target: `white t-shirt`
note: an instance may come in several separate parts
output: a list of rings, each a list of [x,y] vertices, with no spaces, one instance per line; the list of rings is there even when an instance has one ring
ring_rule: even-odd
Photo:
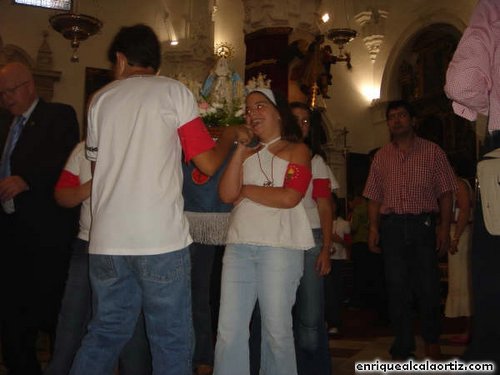
[[[179,82],[166,77],[146,75],[130,77],[113,82],[96,93],[92,101],[88,117],[87,158],[96,162],[92,190],[92,225],[90,235],[89,253],[113,255],[152,255],[175,251],[188,246],[192,241],[189,232],[188,223],[183,213],[182,182],[183,177],[181,168],[182,148],[178,130],[200,120],[197,104],[191,92]],[[208,132],[204,130],[211,143]]]
[[[319,214],[316,201],[312,198],[313,188],[313,179],[329,179],[332,192],[339,187],[339,185],[329,167],[321,156],[316,154],[311,161],[312,175],[312,179],[309,185],[303,200],[304,207],[308,216],[310,223],[312,229],[321,228]]]
[[[314,240],[309,222],[302,201],[294,207],[286,209],[266,206],[245,198],[235,206],[231,213],[226,244],[248,244],[305,250],[312,248],[314,244]],[[289,162],[278,157],[273,157],[273,154],[265,148],[259,151],[260,163],[256,153],[245,160],[243,166],[243,184],[263,186],[266,179],[272,180],[275,187],[282,187]]]
[[[351,231],[349,222],[345,220],[341,217],[339,217],[333,221],[332,228],[332,233],[336,233],[338,235],[343,239],[345,238],[345,235],[350,234]],[[345,247],[341,243],[333,242],[332,246],[332,250],[335,249],[335,251],[331,255],[331,259],[347,259],[347,255]]]

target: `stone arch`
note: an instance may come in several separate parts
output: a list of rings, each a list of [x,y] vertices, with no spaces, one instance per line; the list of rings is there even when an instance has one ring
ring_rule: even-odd
[[[399,69],[407,51],[422,32],[437,25],[441,28],[446,27],[448,31],[455,34],[458,40],[466,26],[463,20],[445,10],[437,9],[422,16],[417,20],[411,24],[401,33],[401,37],[395,43],[385,65],[381,82],[381,92],[380,101],[387,101],[399,97],[400,93],[398,86],[398,81]]]

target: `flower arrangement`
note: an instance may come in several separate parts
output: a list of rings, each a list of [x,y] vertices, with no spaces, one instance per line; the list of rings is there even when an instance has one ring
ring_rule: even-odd
[[[198,107],[202,118],[204,122],[208,127],[212,127],[236,125],[244,123],[244,104],[234,102],[230,104],[226,102],[215,102],[209,103],[206,98],[202,97],[198,101]]]

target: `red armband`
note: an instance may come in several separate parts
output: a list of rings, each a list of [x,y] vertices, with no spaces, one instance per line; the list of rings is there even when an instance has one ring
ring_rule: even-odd
[[[318,198],[325,198],[330,197],[331,193],[331,183],[330,179],[326,178],[327,179],[313,179],[313,183],[312,198],[316,200]]]
[[[344,234],[344,241],[345,241],[347,245],[351,245],[352,243],[352,236],[349,234]]]
[[[291,188],[297,191],[304,196],[311,180],[312,174],[310,169],[302,165],[297,164],[293,163],[289,163],[286,171],[285,176],[283,187],[287,188]]]
[[[184,154],[186,162],[190,161],[193,157],[206,151],[214,147],[215,143],[211,137],[201,118],[198,117],[183,125],[178,129],[178,133]]]
[[[55,190],[59,190],[63,188],[76,187],[80,185],[80,181],[79,176],[77,176],[66,170],[63,170],[55,186]]]

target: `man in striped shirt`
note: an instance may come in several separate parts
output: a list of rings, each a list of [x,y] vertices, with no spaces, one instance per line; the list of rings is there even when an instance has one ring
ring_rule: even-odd
[[[386,116],[391,142],[381,148],[374,157],[363,195],[369,199],[369,216],[370,224],[368,244],[371,252],[383,252],[389,301],[389,311],[395,337],[390,351],[393,359],[403,360],[414,356],[415,342],[412,327],[412,296],[416,295],[421,319],[421,333],[426,345],[426,356],[437,360],[440,356],[439,339],[441,324],[438,257],[448,251],[452,201],[452,193],[456,188],[454,174],[444,152],[438,145],[417,136],[415,132],[415,113],[410,104],[404,101],[389,102],[386,112]]]

